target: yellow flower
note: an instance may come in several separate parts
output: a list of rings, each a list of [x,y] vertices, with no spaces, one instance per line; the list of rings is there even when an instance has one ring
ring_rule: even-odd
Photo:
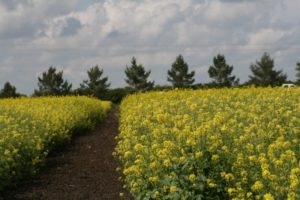
[[[206,166],[204,162],[209,161],[212,169],[211,173],[206,182],[206,187],[212,187],[225,180],[228,188],[224,188],[227,192],[231,199],[262,199],[270,197],[269,193],[276,199],[286,198],[293,199],[299,199],[299,174],[295,168],[299,168],[299,139],[300,123],[298,114],[300,110],[299,100],[300,90],[296,89],[289,92],[280,88],[250,88],[243,89],[174,90],[166,92],[149,92],[126,97],[120,107],[120,134],[117,138],[118,144],[116,150],[116,155],[127,170],[125,181],[129,186],[132,181],[139,181],[138,191],[144,195],[148,192],[145,186],[151,183],[153,176],[158,175],[171,180],[173,185],[179,185],[188,191],[190,186],[197,189],[197,178],[202,176],[199,172],[204,171]],[[165,186],[157,181],[151,190],[158,191],[170,192],[170,186]],[[132,151],[132,156],[124,155],[128,151]],[[222,180],[213,178],[221,175]],[[213,162],[207,160],[210,155]],[[138,170],[133,170],[130,166],[134,166]],[[182,179],[186,174],[188,179]],[[136,156],[141,154],[141,158]],[[197,177],[192,176],[197,173]],[[192,198],[187,195],[187,199]]]
[[[253,196],[252,192],[247,192],[246,196],[249,198]]]
[[[132,152],[130,151],[126,151],[124,155],[125,158],[129,158],[132,154]]]
[[[186,158],[183,156],[182,155],[179,159],[180,162],[182,163],[186,162]]]
[[[138,151],[142,151],[144,147],[144,146],[140,144],[136,144],[134,147],[135,150]]]
[[[159,178],[158,176],[152,176],[154,177],[149,177],[149,181],[152,182],[156,182],[160,179]]]
[[[236,190],[235,188],[228,188],[228,190],[227,191],[230,196],[233,196],[235,194]]]
[[[156,169],[157,168],[159,164],[155,161],[153,162],[151,162],[149,166],[150,166],[151,169]]]
[[[189,180],[192,182],[194,182],[196,179],[196,175],[194,174],[190,174],[189,176]]]
[[[234,180],[234,175],[231,173],[227,173],[225,176],[225,180],[228,182]]]
[[[258,191],[262,189],[263,189],[264,186],[263,185],[260,181],[256,181],[251,187],[251,190],[254,191]]]
[[[195,154],[195,157],[198,158],[202,157],[203,156],[203,152],[199,151],[198,150]]]
[[[264,195],[264,200],[274,200],[274,196],[273,198],[272,194],[268,193]]]
[[[212,156],[212,160],[217,161],[215,160],[219,160],[220,156],[219,158],[219,155],[215,154]]]
[[[289,191],[287,200],[297,200],[297,196],[295,192],[290,192]],[[299,195],[298,194],[298,196],[299,196]]]
[[[178,190],[178,188],[177,187],[173,185],[173,186],[170,187],[170,192],[173,193],[177,192]]]
[[[154,198],[158,198],[160,194],[160,192],[159,191],[155,191],[154,194]]]
[[[10,154],[10,151],[7,149],[5,149],[4,154],[6,156]]]
[[[171,165],[171,164],[170,160],[166,159],[168,160],[164,160],[163,164],[165,165],[163,166],[170,167]]]
[[[290,179],[290,188],[292,189],[296,189],[300,184],[300,179],[299,181],[300,177],[299,179],[300,175],[300,168],[294,168],[291,170]]]
[[[262,172],[262,176],[263,178],[268,179],[271,175],[270,171],[266,169],[265,168]]]
[[[0,180],[0,187],[20,178],[15,176],[23,176],[22,172],[25,170],[21,169],[26,166],[25,171],[34,173],[38,172],[37,168],[47,155],[49,150],[58,144],[62,144],[69,141],[73,132],[79,130],[85,130],[93,127],[98,122],[104,119],[107,111],[111,108],[111,103],[97,100],[92,98],[84,97],[50,97],[30,98],[4,99],[0,100],[0,122],[1,126],[0,131],[0,152],[4,154],[0,159],[0,163],[5,161],[0,169],[0,177],[5,177],[4,181]]]
[[[207,184],[209,188],[213,188],[217,186],[212,179],[207,179]]]
[[[36,148],[38,151],[42,149],[41,145],[42,144],[38,143],[36,144]]]

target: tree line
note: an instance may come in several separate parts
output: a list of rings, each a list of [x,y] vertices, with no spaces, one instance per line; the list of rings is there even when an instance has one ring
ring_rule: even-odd
[[[41,77],[38,77],[38,89],[34,90],[33,96],[52,96],[75,95],[87,95],[102,99],[110,100],[114,102],[119,102],[122,98],[124,96],[130,93],[147,91],[152,90],[159,90],[169,88],[204,88],[215,87],[219,88],[224,87],[232,87],[248,85],[262,86],[279,86],[286,82],[293,83],[292,81],[287,81],[287,75],[281,70],[274,70],[274,61],[268,53],[264,53],[258,62],[250,65],[251,75],[249,75],[249,80],[242,84],[240,84],[240,80],[232,74],[234,67],[226,63],[225,55],[219,54],[213,58],[213,64],[209,67],[208,72],[209,76],[212,80],[211,82],[203,84],[201,83],[195,84],[195,71],[190,71],[187,63],[184,59],[182,55],[178,55],[167,72],[167,81],[170,82],[172,86],[163,86],[155,85],[155,82],[148,80],[151,73],[151,70],[146,71],[142,64],[138,64],[135,56],[131,60],[131,65],[125,67],[126,82],[128,86],[124,88],[110,89],[110,84],[108,81],[108,77],[103,77],[103,70],[97,65],[91,68],[87,72],[87,79],[83,81],[77,89],[72,90],[72,84],[63,78],[63,71],[57,71],[55,67],[51,66],[48,70],[42,73]],[[0,92],[0,98],[18,97],[23,95],[16,92],[16,87],[7,82],[6,82]],[[296,64],[296,75],[297,79],[294,83],[299,85],[300,85],[300,62]]]

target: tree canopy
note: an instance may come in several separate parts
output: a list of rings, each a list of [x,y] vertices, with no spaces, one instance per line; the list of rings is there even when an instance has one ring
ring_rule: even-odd
[[[84,80],[82,84],[80,84],[80,89],[83,93],[84,94],[88,95],[92,95],[98,98],[104,98],[108,88],[109,88],[110,84],[109,82],[108,84],[108,79],[107,77],[103,77],[102,79],[103,73],[103,69],[100,69],[98,65],[96,65],[88,70],[87,72],[88,76],[88,80]]]
[[[3,89],[1,89],[0,94],[0,98],[13,98],[18,97],[21,95],[16,92],[16,87],[10,84],[10,82],[6,82],[4,85]]]
[[[250,68],[253,75],[249,76],[250,80],[248,82],[249,84],[253,84],[257,86],[279,86],[283,84],[286,81],[287,77],[281,70],[274,70],[274,60],[269,57],[271,56],[267,53],[264,53],[261,58],[260,61],[256,61],[256,64],[251,64]]]
[[[297,80],[296,78],[296,84],[300,85],[300,63],[299,61],[296,65],[296,76]]]
[[[148,81],[149,76],[151,72],[149,69],[149,71],[145,71],[144,66],[143,68],[142,64],[137,64],[136,58],[134,56],[131,61],[131,66],[128,66],[126,65],[125,73],[127,78],[125,80],[128,85],[133,89],[138,92],[141,92],[146,91],[153,88],[154,84],[154,81]]]
[[[195,73],[195,71],[188,72],[188,65],[184,60],[184,59],[182,55],[178,55],[176,59],[172,65],[170,70],[168,70],[168,75],[167,80],[172,83],[173,87],[183,88],[190,87],[191,87],[195,80],[193,77],[194,77]]]
[[[235,78],[237,77],[231,75],[231,74],[233,70],[233,66],[228,66],[230,65],[226,64],[226,60],[224,55],[218,54],[217,56],[213,58],[213,66],[210,66],[208,71],[210,78],[214,79],[212,85],[216,85],[218,87],[230,87],[234,85],[237,85],[239,81],[240,80]]]
[[[56,72],[56,68],[51,66],[47,71],[42,73],[42,77],[38,77],[38,90],[35,90],[34,95],[39,96],[44,96],[51,95],[56,96],[67,95],[71,93],[72,84],[69,84],[68,81],[63,79],[63,71]]]

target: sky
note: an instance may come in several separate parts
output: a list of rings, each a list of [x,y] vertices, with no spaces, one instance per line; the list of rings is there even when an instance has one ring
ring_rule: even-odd
[[[167,72],[178,55],[182,54],[190,69],[196,71],[195,78],[197,83],[203,83],[211,81],[207,72],[212,63],[213,57],[219,54],[225,55],[227,63],[234,66],[233,74],[240,78],[241,82],[247,81],[251,72],[249,67],[262,57],[263,52],[268,52],[275,62],[275,68],[287,74],[290,80],[295,80],[295,71],[296,63],[300,61],[300,1],[296,0],[174,0],[72,0],[66,1],[58,0],[0,0],[0,88],[8,81],[17,87],[17,92],[25,94],[32,94],[37,87],[37,78],[51,66],[64,71],[64,78],[73,84],[73,89],[77,88],[81,82],[87,78],[86,71],[97,64],[104,70],[104,76],[108,76],[112,88],[126,86],[124,69],[134,55],[137,59],[137,63],[142,63],[146,70],[151,70],[150,80],[154,80],[156,84],[167,84]]]

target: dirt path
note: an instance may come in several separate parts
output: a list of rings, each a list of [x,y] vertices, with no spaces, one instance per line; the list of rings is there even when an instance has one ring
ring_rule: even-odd
[[[113,109],[108,115],[106,121],[101,124],[94,130],[89,133],[76,137],[72,143],[62,152],[58,153],[49,157],[47,167],[32,181],[22,184],[17,190],[8,192],[2,199],[21,200],[84,200],[119,199],[119,193],[123,192],[122,185],[118,180],[119,175],[116,171],[117,164],[112,155],[112,152],[116,144],[114,138],[118,133],[118,109]],[[129,195],[125,192],[125,199],[129,199]]]

